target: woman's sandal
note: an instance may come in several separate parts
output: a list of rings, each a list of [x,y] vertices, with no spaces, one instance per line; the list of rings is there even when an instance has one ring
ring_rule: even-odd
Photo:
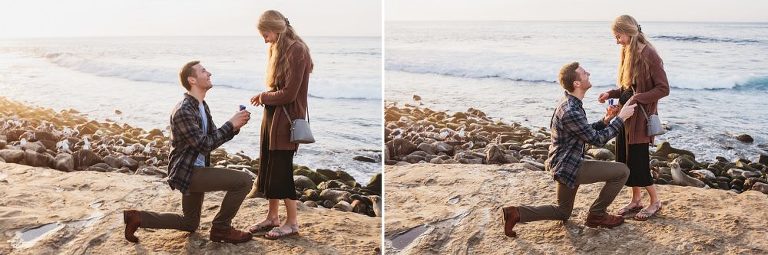
[[[662,208],[662,206],[660,202],[658,203],[658,207],[655,211],[651,212],[650,212],[644,208],[638,213],[634,216],[634,219],[638,221],[645,221],[654,216],[657,215]]]
[[[299,232],[298,226],[292,226],[291,228],[291,232],[285,232],[279,227],[272,228],[268,233],[263,236],[267,239],[274,240],[275,240],[286,237],[297,235],[299,234],[298,230]]]
[[[631,202],[622,208],[618,211],[618,215],[623,216],[633,213],[641,211],[643,208],[643,206],[639,203],[641,202],[635,203],[636,202]],[[635,204],[634,205],[634,206],[631,205]]]
[[[252,233],[253,234],[260,232],[268,231],[272,229],[272,228],[279,227],[279,225],[271,224],[271,222],[263,221],[265,222],[263,222],[256,224],[253,225],[248,228],[248,232]]]

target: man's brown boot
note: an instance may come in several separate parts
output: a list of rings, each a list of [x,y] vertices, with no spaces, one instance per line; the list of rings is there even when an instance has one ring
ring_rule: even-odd
[[[252,239],[252,234],[230,227],[222,229],[212,227],[210,231],[210,240],[214,242],[239,243],[247,242]]]
[[[134,234],[140,226],[141,224],[140,220],[139,211],[133,210],[124,210],[123,212],[125,227],[124,233],[125,239],[131,242],[136,243],[140,241]]]
[[[592,228],[599,227],[612,228],[620,225],[624,223],[624,218],[620,216],[613,215],[607,214],[609,213],[599,214],[589,213],[586,221],[585,225]]]
[[[513,228],[520,220],[518,208],[513,206],[512,206],[502,208],[503,215],[504,231],[506,236],[511,237],[516,237],[516,233]]]

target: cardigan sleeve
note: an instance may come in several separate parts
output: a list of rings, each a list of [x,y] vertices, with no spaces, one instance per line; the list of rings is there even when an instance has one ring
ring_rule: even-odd
[[[644,56],[649,66],[649,70],[652,82],[653,82],[653,88],[647,91],[641,93],[637,93],[634,97],[636,101],[643,104],[647,104],[655,102],[669,94],[669,86],[667,76],[663,66],[663,62],[655,50],[650,50]]]

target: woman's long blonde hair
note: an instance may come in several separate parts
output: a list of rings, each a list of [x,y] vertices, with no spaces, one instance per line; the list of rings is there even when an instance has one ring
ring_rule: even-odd
[[[615,19],[612,25],[612,31],[615,33],[619,33],[624,34],[630,37],[630,43],[626,46],[622,46],[619,66],[617,83],[623,88],[628,88],[631,86],[641,73],[648,73],[649,66],[646,62],[640,55],[641,53],[639,48],[641,43],[646,45],[646,47],[654,48],[646,38],[637,21],[631,15],[621,15]],[[641,67],[643,72],[641,72]]]
[[[266,75],[266,86],[269,91],[275,91],[278,87],[278,82],[282,80],[291,69],[292,64],[286,58],[285,54],[289,46],[291,41],[295,41],[309,50],[303,40],[298,36],[288,20],[279,12],[275,10],[266,10],[260,17],[258,24],[258,30],[262,32],[272,32],[277,33],[278,37],[277,41],[271,44],[268,51],[268,61]],[[311,73],[313,65],[310,57],[310,71]]]

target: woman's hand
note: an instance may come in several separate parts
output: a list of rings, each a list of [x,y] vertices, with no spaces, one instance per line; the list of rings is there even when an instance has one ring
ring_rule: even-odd
[[[609,99],[609,93],[607,92],[603,92],[605,93],[601,93],[598,98],[599,103],[605,103],[606,100]]]
[[[262,94],[258,94],[258,95],[252,97],[250,101],[253,106],[259,106],[263,103],[260,100],[260,95]]]

